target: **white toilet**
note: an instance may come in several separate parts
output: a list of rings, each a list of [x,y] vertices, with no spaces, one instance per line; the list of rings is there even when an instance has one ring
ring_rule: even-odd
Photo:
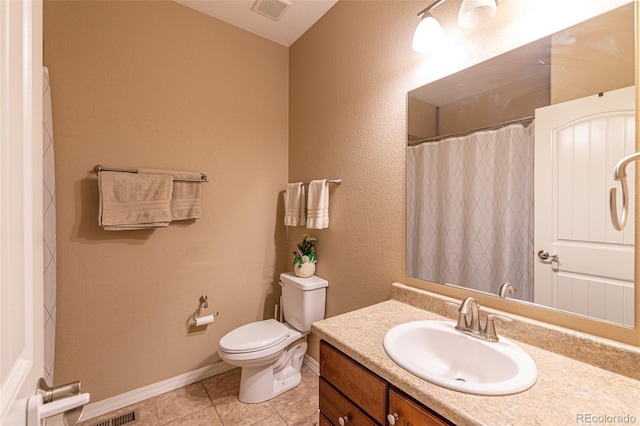
[[[286,322],[282,323],[274,319],[253,322],[239,327],[228,333],[220,339],[218,353],[222,360],[234,366],[242,367],[239,400],[246,403],[259,403],[270,399],[300,384],[301,380],[300,371],[304,355],[307,349],[306,336],[310,331],[312,322],[324,319],[325,311],[326,290],[329,281],[316,276],[301,278],[289,273],[284,273],[279,276],[282,289],[281,308]]]

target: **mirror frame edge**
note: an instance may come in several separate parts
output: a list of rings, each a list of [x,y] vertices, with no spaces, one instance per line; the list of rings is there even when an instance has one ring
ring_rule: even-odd
[[[640,272],[640,226],[636,226],[635,231],[635,243],[636,251],[635,255],[634,276],[636,287],[634,293],[634,327],[630,328],[618,325],[582,317],[562,311],[501,299],[495,296],[458,287],[445,285],[417,279],[406,275],[406,251],[404,258],[404,283],[412,287],[453,298],[462,299],[473,293],[473,297],[481,304],[486,307],[573,330],[579,332],[630,345],[640,347]],[[635,63],[636,73],[635,77],[636,133],[635,143],[636,151],[640,151],[640,117],[638,113],[640,106],[640,42],[639,38],[640,12],[640,0],[634,0],[635,6],[635,29],[636,33],[635,54]],[[636,206],[640,206],[640,185],[637,185],[635,194]],[[640,223],[640,207],[636,207],[635,216],[636,223]],[[636,167],[636,181],[640,181],[640,167]],[[406,229],[405,231],[405,248],[406,246]]]
[[[404,283],[412,287],[449,297],[462,300],[471,294],[484,307],[495,309],[526,318],[602,338],[634,346],[640,347],[640,327],[631,328],[583,317],[570,313],[507,299],[501,299],[495,296],[463,288],[425,281],[405,276]],[[640,308],[635,310],[635,324],[638,324]],[[635,291],[636,307],[640,298],[640,291]],[[638,267],[635,271],[636,281],[638,278]],[[636,254],[636,265],[638,260]],[[636,240],[639,234],[636,233]]]

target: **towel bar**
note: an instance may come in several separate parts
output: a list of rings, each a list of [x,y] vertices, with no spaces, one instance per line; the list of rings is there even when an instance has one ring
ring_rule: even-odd
[[[93,170],[97,173],[104,171],[124,172],[129,173],[138,173],[138,169],[131,169],[113,168],[105,167],[101,165],[96,165]],[[201,171],[201,178],[199,179],[178,178],[174,178],[175,181],[201,182],[209,182],[207,173]]]
[[[332,184],[341,185],[342,181],[341,179],[329,179],[328,178],[327,183]],[[307,183],[303,183],[306,185],[309,185],[308,181]]]

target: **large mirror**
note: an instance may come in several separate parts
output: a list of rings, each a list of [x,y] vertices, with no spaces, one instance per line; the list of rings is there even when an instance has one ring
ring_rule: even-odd
[[[635,151],[635,32],[633,2],[575,26],[409,92],[408,99],[407,210],[407,275],[414,278],[465,288],[545,306],[629,327],[634,327],[634,205],[631,199],[629,221],[621,232],[612,227],[608,189],[621,185],[612,178],[616,162]],[[634,168],[627,168],[633,200]]]

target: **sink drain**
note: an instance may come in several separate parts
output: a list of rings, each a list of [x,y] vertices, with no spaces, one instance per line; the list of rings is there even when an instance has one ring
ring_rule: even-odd
[[[456,381],[466,382],[467,381],[463,378],[459,377],[460,378],[455,378]]]

